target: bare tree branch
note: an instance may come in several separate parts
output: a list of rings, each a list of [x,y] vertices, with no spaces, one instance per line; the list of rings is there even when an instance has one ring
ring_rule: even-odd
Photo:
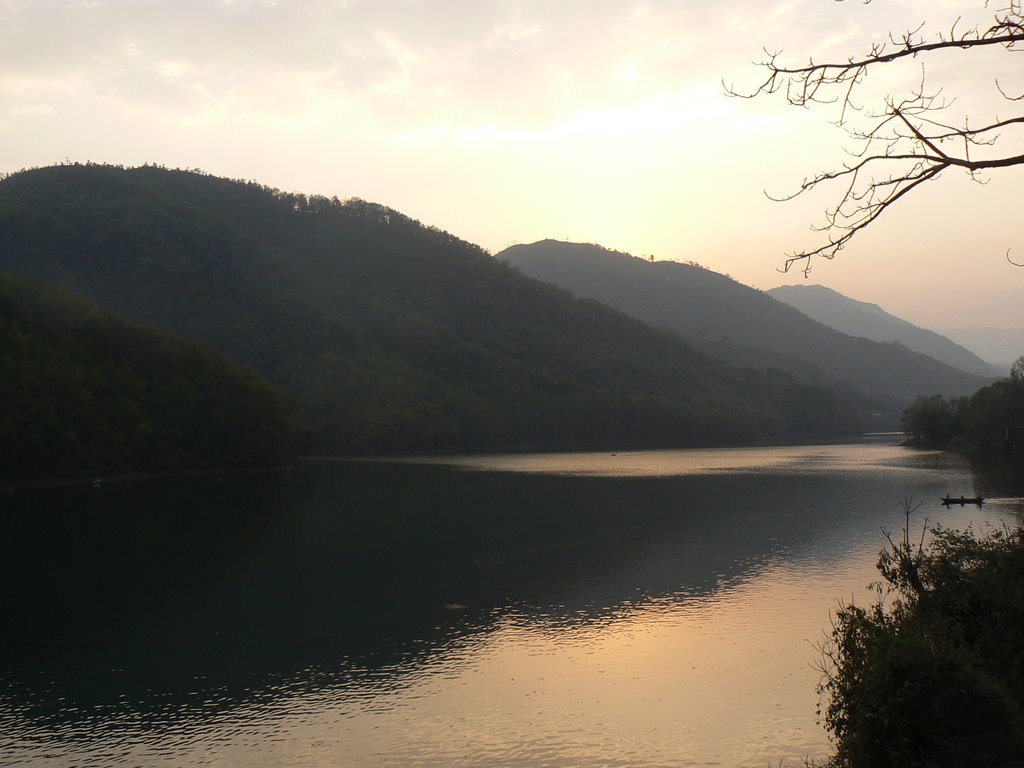
[[[813,229],[826,235],[825,244],[787,254],[781,272],[802,263],[805,275],[810,271],[814,257],[832,258],[885,211],[926,182],[933,180],[950,167],[964,169],[976,182],[985,183],[978,173],[1024,164],[1023,148],[1001,154],[996,153],[1003,131],[1024,126],[1024,114],[973,122],[964,118],[962,125],[952,125],[939,119],[955,102],[946,99],[940,90],[928,91],[923,63],[919,82],[904,99],[884,98],[880,111],[868,112],[853,102],[854,95],[870,69],[913,58],[924,60],[938,52],[949,50],[968,51],[999,46],[1010,53],[1024,49],[1024,0],[1009,0],[995,12],[991,25],[958,31],[959,19],[935,39],[927,40],[921,34],[924,25],[899,35],[890,34],[888,43],[873,43],[865,55],[840,62],[816,63],[811,59],[805,66],[790,66],[780,62],[780,53],[765,51],[766,59],[759,65],[767,69],[767,76],[754,91],[742,92],[726,86],[727,95],[746,98],[782,92],[790,105],[806,107],[816,104],[838,105],[838,123],[853,142],[852,162],[806,179],[794,193],[769,198],[786,201],[828,182],[845,182],[836,203],[825,211],[824,224]],[[1012,96],[996,81],[995,90],[1006,103],[1024,102],[1024,93]]]

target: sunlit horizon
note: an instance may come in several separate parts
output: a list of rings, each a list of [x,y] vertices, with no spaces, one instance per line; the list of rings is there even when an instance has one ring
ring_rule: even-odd
[[[926,20],[925,34],[937,34],[963,13],[962,27],[989,17],[983,3],[818,3],[802,0],[766,6],[748,0],[719,7],[695,2],[512,3],[274,2],[246,0],[151,4],[99,0],[48,5],[1,1],[0,172],[67,162],[194,168],[221,177],[248,179],[286,191],[374,201],[496,252],[510,245],[547,239],[586,242],[656,260],[694,261],[760,290],[793,283],[821,284],[927,328],[987,327],[1024,328],[1023,272],[1006,259],[1024,260],[1024,245],[1014,224],[1020,168],[991,173],[985,186],[952,172],[895,207],[832,261],[817,260],[808,279],[797,269],[780,273],[786,254],[821,240],[812,230],[836,193],[834,187],[785,204],[767,198],[793,192],[805,177],[842,163],[847,142],[830,108],[794,109],[779,98],[729,99],[725,86],[752,91],[763,74],[754,63],[773,50],[794,62],[859,54],[889,31],[902,32]],[[954,98],[996,93],[991,71],[961,51],[927,65]],[[920,77],[920,61],[907,68],[871,75],[866,94],[904,91]],[[1024,84],[999,79],[1010,94],[1024,89]]]

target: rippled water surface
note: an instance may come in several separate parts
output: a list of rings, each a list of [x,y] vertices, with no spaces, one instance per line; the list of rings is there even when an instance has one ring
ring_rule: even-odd
[[[437,460],[308,462],[292,473],[104,484],[102,488],[19,489],[0,497],[1,604],[6,624],[0,646],[0,766],[171,765],[264,766],[762,766],[828,754],[827,734],[816,724],[817,649],[838,599],[867,600],[884,528],[901,529],[903,498],[924,501],[911,525],[929,520],[957,527],[1019,522],[1024,492],[1016,465],[971,466],[959,457],[876,444],[731,450],[453,457]],[[936,500],[945,493],[991,497],[983,509],[940,506]]]

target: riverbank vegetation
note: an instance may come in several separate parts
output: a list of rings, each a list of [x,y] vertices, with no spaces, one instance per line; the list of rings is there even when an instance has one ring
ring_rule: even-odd
[[[997,530],[985,536],[935,527],[926,532],[931,541],[913,541],[908,533],[911,506],[907,503],[908,529],[882,553],[878,566],[884,580],[877,587],[877,598],[871,606],[844,605],[837,614],[824,651],[822,720],[835,739],[836,753],[829,764],[835,768],[874,768],[920,766],[939,768],[970,765],[1024,765],[1024,568],[1024,535],[1021,530]]]
[[[289,400],[257,375],[203,344],[123,318],[61,288],[46,287],[0,274],[0,473],[2,483],[126,473],[282,465],[295,459],[300,435]]]
[[[912,444],[932,448],[955,448],[993,452],[1008,452],[1024,449],[1024,355],[1012,365],[1009,376],[981,389],[972,396],[947,399],[940,395],[919,398],[903,413],[902,424]]]

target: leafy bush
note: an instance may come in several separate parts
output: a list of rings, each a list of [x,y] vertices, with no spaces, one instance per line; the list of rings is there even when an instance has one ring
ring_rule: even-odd
[[[822,684],[823,721],[836,743],[833,767],[1024,765],[1024,536],[1020,530],[998,530],[986,536],[936,527],[929,529],[930,543],[912,544],[906,527],[901,541],[890,539],[878,562],[884,581],[876,585],[877,598],[869,608],[848,604],[839,609],[825,647]]]

